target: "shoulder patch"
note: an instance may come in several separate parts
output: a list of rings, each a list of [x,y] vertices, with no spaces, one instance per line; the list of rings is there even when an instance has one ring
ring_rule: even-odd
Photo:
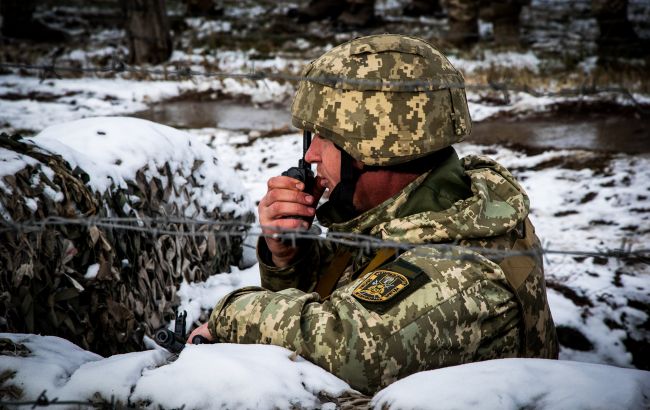
[[[352,296],[359,300],[366,308],[380,313],[384,313],[390,308],[429,281],[429,277],[418,267],[401,259],[398,259],[382,267],[367,274],[352,292]]]
[[[409,285],[408,279],[403,275],[399,273],[387,270],[377,270],[369,273],[355,289],[352,294],[358,299],[368,302],[383,302],[389,300]]]

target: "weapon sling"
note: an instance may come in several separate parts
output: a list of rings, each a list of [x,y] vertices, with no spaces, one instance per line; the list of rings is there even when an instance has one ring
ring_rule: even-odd
[[[327,299],[334,290],[338,281],[345,270],[352,255],[351,251],[340,248],[336,253],[332,261],[323,274],[317,284],[315,290],[320,296],[322,300]],[[366,266],[360,274],[354,276],[354,278],[362,276],[382,265],[392,257],[397,256],[397,251],[393,248],[381,248],[370,262]]]

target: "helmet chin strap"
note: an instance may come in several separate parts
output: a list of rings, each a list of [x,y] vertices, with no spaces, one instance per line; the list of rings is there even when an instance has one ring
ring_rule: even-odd
[[[362,171],[354,167],[354,159],[346,152],[337,146],[341,154],[340,181],[330,194],[329,200],[330,206],[335,207],[338,213],[342,216],[344,220],[349,220],[361,214],[353,205],[353,198],[357,182]]]

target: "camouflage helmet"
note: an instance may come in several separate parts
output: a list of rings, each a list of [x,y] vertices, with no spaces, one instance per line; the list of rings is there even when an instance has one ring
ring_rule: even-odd
[[[383,34],[359,38],[337,46],[309,64],[305,69],[291,108],[293,125],[320,135],[330,140],[353,157],[367,165],[384,166],[402,163],[416,159],[460,141],[471,132],[471,121],[466,100],[463,77],[440,51],[421,39],[402,35]]]

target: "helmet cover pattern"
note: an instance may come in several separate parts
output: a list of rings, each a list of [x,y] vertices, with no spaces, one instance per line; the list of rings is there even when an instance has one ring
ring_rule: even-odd
[[[320,135],[330,140],[353,157],[367,165],[382,166],[393,165],[413,160],[460,141],[471,132],[471,121],[467,103],[463,76],[441,52],[423,40],[403,35],[384,34],[359,38],[337,46],[309,64],[304,70],[291,108],[293,125]]]

